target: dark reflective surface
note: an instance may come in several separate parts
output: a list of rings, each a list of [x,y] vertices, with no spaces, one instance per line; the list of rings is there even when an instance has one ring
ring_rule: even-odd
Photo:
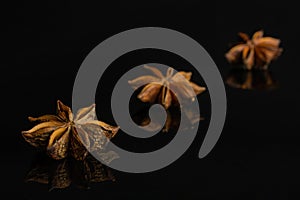
[[[12,3],[11,10],[4,7],[2,30],[3,36],[0,85],[1,91],[1,186],[0,191],[9,193],[8,198],[33,199],[138,199],[229,199],[248,200],[299,199],[300,162],[299,127],[300,100],[299,95],[300,88],[299,79],[300,69],[299,50],[299,7],[291,2],[254,0],[250,2],[206,1],[138,1],[134,2],[124,1],[98,1],[93,3],[81,1],[40,2]],[[210,154],[203,159],[198,159],[198,153],[209,122],[210,104],[209,91],[199,98],[200,108],[205,120],[201,120],[197,137],[185,154],[170,166],[155,172],[143,174],[132,174],[120,172],[113,173],[117,180],[92,184],[88,192],[71,185],[65,189],[48,191],[48,184],[32,183],[25,182],[32,164],[32,159],[36,154],[36,150],[27,144],[21,136],[21,130],[29,129],[31,125],[27,119],[28,115],[38,116],[42,114],[55,112],[55,100],[60,99],[68,105],[72,103],[72,86],[80,65],[88,53],[99,43],[112,35],[128,29],[142,26],[157,26],[175,29],[188,35],[200,43],[208,52],[217,65],[225,83],[230,67],[224,56],[231,42],[237,41],[237,32],[242,31],[250,34],[259,29],[264,29],[265,34],[281,39],[284,51],[280,57],[269,66],[273,77],[280,85],[274,90],[243,90],[234,88],[226,84],[227,101],[227,113],[226,122],[220,139]],[[145,63],[160,62],[181,70],[193,71],[193,82],[204,85],[194,69],[178,59],[166,57],[159,52],[124,58],[127,63],[119,63],[111,68],[110,72],[102,80],[103,86],[97,109],[98,118],[114,126],[115,124],[110,112],[110,92],[114,85],[109,81],[125,72],[124,66],[134,66]],[[132,146],[130,142],[119,140],[123,145]],[[145,146],[144,142],[139,142],[140,146]]]

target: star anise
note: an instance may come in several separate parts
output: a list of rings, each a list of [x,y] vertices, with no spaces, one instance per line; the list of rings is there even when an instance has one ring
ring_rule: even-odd
[[[36,118],[32,117],[28,117],[30,121],[39,123],[31,129],[27,131],[22,131],[22,134],[26,141],[33,146],[45,149],[52,158],[57,160],[65,158],[69,154],[76,159],[81,160],[85,158],[89,151],[93,151],[102,150],[110,139],[117,133],[119,127],[114,127],[96,119],[95,105],[79,109],[75,117],[74,118],[70,108],[58,100],[57,103],[57,115],[44,115]]]
[[[143,90],[139,93],[138,97],[141,101],[146,102],[153,103],[157,102],[163,105],[167,109],[172,105],[178,105],[178,99],[176,98],[181,98],[183,100],[190,100],[195,101],[195,96],[205,91],[205,87],[198,86],[198,85],[190,81],[192,74],[191,72],[187,72],[181,71],[174,74],[174,69],[170,67],[167,70],[166,76],[163,75],[161,71],[156,68],[149,66],[143,66],[147,69],[151,71],[154,75],[149,75],[141,76],[133,80],[128,81],[129,83],[134,89],[138,89],[138,86],[144,85]]]
[[[261,30],[254,33],[251,40],[248,35],[244,33],[239,33],[239,35],[244,42],[233,47],[225,55],[227,59],[230,63],[241,63],[245,65],[246,69],[250,70],[253,68],[266,69],[271,61],[275,59],[281,54],[282,50],[279,46],[280,44],[280,40],[275,38],[269,37],[263,37],[263,31]]]

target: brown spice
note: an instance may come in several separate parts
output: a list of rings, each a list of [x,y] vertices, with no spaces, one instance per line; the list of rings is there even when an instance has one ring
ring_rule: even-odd
[[[54,159],[58,160],[64,158],[69,154],[77,160],[83,160],[88,153],[88,149],[90,151],[100,150],[104,147],[108,140],[112,138],[117,132],[119,128],[112,126],[100,121],[96,120],[95,105],[79,109],[75,117],[73,117],[73,114],[70,108],[58,100],[57,103],[57,115],[44,115],[36,118],[32,117],[27,118],[32,122],[38,122],[38,124],[28,131],[22,131],[22,135],[27,142],[33,146],[42,148],[46,148],[47,153]]]
[[[191,72],[187,72],[181,71],[174,74],[174,69],[170,67],[167,71],[166,76],[163,75],[159,69],[149,66],[145,66],[145,68],[151,71],[155,75],[147,75],[139,77],[133,80],[128,81],[131,86],[135,89],[140,85],[144,85],[143,90],[139,93],[138,97],[141,101],[146,102],[153,103],[157,102],[163,105],[167,109],[172,105],[178,105],[178,99],[176,98],[181,98],[183,100],[190,100],[195,101],[195,96],[205,91],[205,87],[198,86],[198,85],[190,81],[192,74]],[[173,91],[177,91],[176,95]]]
[[[251,40],[248,35],[244,33],[239,33],[239,35],[242,39],[244,43],[238,44],[233,47],[227,52],[225,56],[230,63],[241,63],[245,65],[246,69],[251,70],[252,68],[265,69],[267,68],[271,61],[275,59],[281,54],[282,50],[279,46],[280,44],[280,40],[275,38],[269,37],[263,37],[263,31],[261,30],[254,33]]]

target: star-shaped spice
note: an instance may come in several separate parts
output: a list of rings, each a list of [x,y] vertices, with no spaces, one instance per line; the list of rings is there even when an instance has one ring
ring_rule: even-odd
[[[241,63],[245,65],[246,69],[251,70],[252,68],[265,69],[268,67],[269,63],[280,55],[283,49],[279,47],[280,43],[280,40],[272,37],[263,37],[263,31],[261,30],[254,33],[251,40],[248,35],[244,33],[239,33],[239,36],[243,39],[243,43],[237,45],[231,48],[225,56],[230,63]]]
[[[135,89],[138,89],[139,86],[144,85],[143,90],[139,93],[138,97],[141,101],[146,102],[153,103],[157,102],[163,105],[167,109],[172,105],[178,105],[178,98],[184,101],[189,100],[195,101],[195,96],[205,91],[205,87],[198,86],[198,85],[190,81],[192,74],[191,72],[187,72],[181,71],[174,74],[174,69],[170,67],[167,70],[166,76],[163,75],[161,71],[156,68],[149,66],[143,66],[147,69],[151,71],[154,75],[149,75],[141,76],[133,80],[128,81],[131,86]]]
[[[119,128],[107,124],[101,121],[98,121],[96,117],[95,105],[79,109],[77,113],[74,117],[70,108],[58,100],[57,103],[57,115],[45,115],[35,118],[29,116],[29,120],[33,122],[37,122],[38,124],[28,131],[22,131],[22,135],[27,142],[33,146],[45,149],[52,158],[57,160],[65,158],[69,154],[77,160],[82,160],[85,158],[89,151],[93,151],[102,150],[110,139],[116,134]]]

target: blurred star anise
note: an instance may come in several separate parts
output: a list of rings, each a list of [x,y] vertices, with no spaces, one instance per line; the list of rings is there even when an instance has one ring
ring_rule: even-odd
[[[268,67],[269,63],[280,55],[283,49],[279,47],[280,43],[280,40],[275,38],[269,37],[263,37],[263,31],[261,30],[254,33],[251,40],[248,35],[244,33],[238,33],[244,42],[233,47],[227,52],[225,56],[230,63],[241,63],[245,65],[246,69],[251,70],[252,68],[265,69]]]
[[[79,109],[74,118],[70,108],[58,100],[57,103],[57,115],[45,115],[35,118],[29,116],[29,120],[33,122],[37,122],[38,124],[28,131],[22,131],[22,134],[26,141],[33,146],[45,149],[52,158],[57,160],[65,158],[69,154],[77,160],[82,160],[85,158],[89,151],[93,151],[102,150],[110,139],[116,134],[119,128],[107,124],[96,119],[95,105]]]
[[[144,85],[143,90],[139,93],[138,97],[141,101],[146,102],[153,103],[157,102],[163,105],[167,109],[172,105],[178,105],[178,99],[176,98],[181,98],[183,100],[188,100],[195,101],[195,96],[205,91],[205,87],[198,86],[198,85],[190,81],[192,74],[191,72],[187,72],[181,71],[174,74],[174,69],[170,67],[167,71],[166,76],[163,75],[161,71],[156,68],[149,66],[143,66],[147,69],[151,71],[154,75],[149,75],[141,76],[133,80],[127,81],[134,89],[138,89],[138,86]],[[173,91],[177,91],[176,95]]]

